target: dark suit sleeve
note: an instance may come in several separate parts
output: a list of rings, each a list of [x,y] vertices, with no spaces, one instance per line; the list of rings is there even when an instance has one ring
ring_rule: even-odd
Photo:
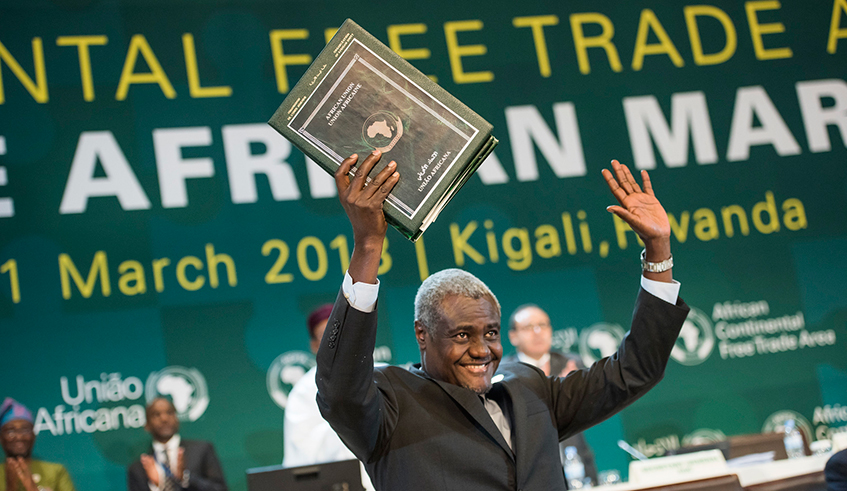
[[[363,462],[368,462],[382,450],[382,442],[386,442],[396,421],[397,412],[391,387],[386,383],[377,388],[374,376],[373,355],[376,339],[377,312],[365,313],[350,306],[343,294],[339,292],[322,339],[317,355],[316,383],[318,388],[317,402],[322,415],[330,424],[348,448]]]
[[[616,353],[595,363],[591,367],[573,372],[564,378],[550,377],[552,404],[558,427],[560,440],[566,438],[606,419],[633,402],[658,383],[663,376],[670,354],[690,308],[679,298],[676,305],[664,301],[641,289],[637,298],[630,331],[621,343]]]
[[[193,444],[196,448],[197,459],[191,457],[190,462],[185,463],[190,472],[189,485],[186,489],[192,491],[227,491],[228,489],[220,463],[213,446],[207,442],[195,442]],[[189,451],[190,447],[186,447],[186,455]],[[185,456],[186,460],[189,460],[188,455]]]
[[[826,463],[824,472],[826,482],[830,491],[843,491],[847,490],[847,449],[834,453]]]
[[[148,483],[148,478],[139,459],[131,464],[128,470],[127,477],[127,483],[128,491],[150,491]]]

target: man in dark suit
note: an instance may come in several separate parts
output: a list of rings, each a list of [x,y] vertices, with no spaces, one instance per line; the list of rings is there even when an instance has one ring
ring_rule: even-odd
[[[671,279],[670,228],[666,213],[654,195],[645,171],[643,191],[627,169],[613,160],[614,176],[606,169],[603,176],[620,205],[607,208],[628,223],[645,243],[642,288],[638,296],[630,334],[625,338],[616,354],[564,378],[547,376],[540,369],[521,363],[499,365],[502,354],[500,339],[500,307],[493,293],[477,278],[461,270],[446,270],[430,276],[420,287],[415,302],[415,337],[421,353],[421,363],[407,370],[399,367],[374,368],[372,358],[376,335],[377,273],[387,226],[381,204],[400,178],[392,161],[366,185],[366,178],[380,157],[378,150],[364,159],[352,180],[347,174],[359,158],[354,155],[343,161],[335,175],[339,197],[353,228],[356,247],[317,355],[318,403],[322,413],[348,447],[364,462],[377,490],[560,490],[566,488],[558,451],[558,442],[611,416],[658,383],[689,308],[677,297],[679,285]]]
[[[128,468],[128,491],[173,491],[181,489],[195,491],[227,491],[227,487],[219,461],[211,443],[202,441],[183,440],[178,433],[179,425],[176,410],[172,402],[165,398],[156,398],[146,408],[146,423],[145,428],[154,439],[148,454],[144,454]]]
[[[834,453],[829,459],[826,464],[824,472],[828,491],[847,491],[847,449]]]
[[[585,367],[580,356],[570,353],[564,354],[552,349],[553,328],[549,315],[536,304],[523,304],[515,309],[509,318],[509,340],[516,350],[516,354],[504,357],[502,363],[515,362],[523,362],[539,368],[548,376],[552,375],[564,377],[571,372]],[[583,433],[578,433],[560,443],[560,455],[564,464],[565,450],[570,446],[574,446],[584,466],[585,477],[590,479],[592,483],[598,484],[598,477],[594,454]]]
[[[525,304],[516,308],[509,318],[509,328],[508,335],[510,343],[516,348],[516,354],[505,357],[502,362],[523,362],[535,366],[545,372],[546,375],[554,375],[563,377],[579,367],[576,359],[570,358],[566,355],[552,349],[552,324],[548,314],[536,304]]]

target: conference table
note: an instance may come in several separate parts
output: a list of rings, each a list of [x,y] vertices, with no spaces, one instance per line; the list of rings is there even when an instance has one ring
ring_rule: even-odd
[[[732,468],[721,474],[701,478],[694,480],[670,482],[635,483],[631,482],[593,487],[592,491],[728,491],[736,490],[759,491],[826,491],[823,470],[831,453],[794,459],[780,460]]]

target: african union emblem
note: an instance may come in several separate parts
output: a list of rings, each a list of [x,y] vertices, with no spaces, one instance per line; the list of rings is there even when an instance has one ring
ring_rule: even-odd
[[[689,446],[709,444],[720,442],[726,440],[726,436],[720,429],[700,428],[684,436],[682,440],[682,446]]]
[[[288,351],[278,356],[272,363],[267,373],[266,381],[268,393],[274,401],[280,408],[285,409],[288,399],[288,395],[296,382],[309,370],[316,365],[314,356],[310,353],[302,351]]]
[[[625,336],[625,332],[623,328],[617,324],[601,323],[594,324],[581,332],[579,342],[580,353],[586,366],[589,366],[598,360],[614,353]]]
[[[812,432],[812,428],[808,420],[798,412],[791,410],[781,410],[770,415],[765,421],[762,428],[762,433],[784,433],[784,429],[785,423],[789,420],[795,420],[795,426],[805,435],[806,442],[810,442],[814,441]]]
[[[153,372],[148,376],[145,386],[145,396],[148,404],[157,397],[166,396],[172,400],[180,420],[195,421],[203,415],[209,404],[210,399],[205,378],[196,368],[187,368],[180,366],[169,366],[157,372]]]
[[[371,147],[384,153],[390,151],[396,144],[403,135],[403,124],[400,118],[390,112],[383,110],[373,114],[366,119],[362,128],[362,135],[365,142]]]
[[[692,307],[682,327],[671,353],[672,358],[683,365],[690,366],[701,364],[708,359],[715,345],[715,337],[712,325],[708,317],[700,310]]]

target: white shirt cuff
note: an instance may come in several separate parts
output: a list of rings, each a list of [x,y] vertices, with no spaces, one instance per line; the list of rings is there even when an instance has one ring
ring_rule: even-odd
[[[362,312],[368,313],[373,311],[378,297],[379,283],[378,278],[376,284],[370,284],[362,282],[353,283],[352,277],[346,271],[342,285],[342,291],[350,306]]]
[[[656,297],[674,305],[677,303],[678,296],[681,285],[678,281],[674,280],[670,283],[651,280],[641,275],[641,287],[646,291]]]

